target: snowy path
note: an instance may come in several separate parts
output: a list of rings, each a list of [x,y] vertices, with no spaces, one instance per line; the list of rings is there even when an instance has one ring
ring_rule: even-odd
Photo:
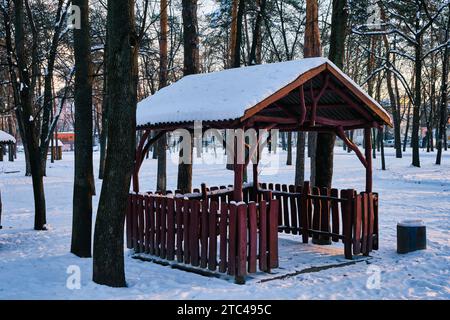
[[[91,280],[92,259],[79,259],[68,253],[70,248],[73,154],[64,154],[64,160],[50,165],[45,183],[50,230],[46,232],[33,231],[33,204],[31,180],[23,176],[23,161],[0,163],[0,185],[3,203],[2,229],[0,233],[0,299],[276,299],[399,299],[450,298],[450,154],[446,153],[441,167],[433,165],[435,154],[422,153],[422,168],[411,168],[409,154],[402,160],[394,160],[393,149],[387,149],[387,172],[379,170],[379,159],[375,160],[374,189],[380,193],[380,250],[374,253],[372,259],[347,266],[298,275],[281,280],[262,282],[253,279],[242,287],[221,279],[209,278],[133,259],[126,257],[126,272],[128,288],[114,289],[94,284]],[[288,270],[298,270],[321,264],[331,264],[343,261],[341,248],[306,246],[289,236],[283,236],[282,242],[281,262]],[[427,224],[428,250],[402,255],[396,254],[396,222],[407,218],[421,218]],[[364,171],[355,156],[337,149],[334,187],[364,189]],[[194,185],[198,187],[202,181],[212,185],[232,183],[232,173],[223,169],[223,164],[207,165],[195,164],[194,169]],[[293,180],[294,168],[281,165],[279,170],[264,168],[261,181],[289,183]],[[67,267],[71,265],[78,265],[81,269],[82,286],[80,290],[70,290],[66,288]],[[147,160],[142,170],[141,184],[150,191],[155,180],[155,160]],[[368,289],[366,284],[373,270],[381,272],[380,289]],[[170,164],[168,168],[169,187],[173,188],[176,181],[176,165]],[[281,163],[285,162],[285,155],[281,153]],[[102,184],[97,182],[98,194]],[[97,164],[98,153],[94,157]],[[8,173],[16,170],[20,173]]]

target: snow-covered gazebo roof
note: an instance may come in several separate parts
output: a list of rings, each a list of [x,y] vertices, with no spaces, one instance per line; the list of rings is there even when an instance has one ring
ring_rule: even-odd
[[[11,135],[5,132],[0,130],[0,144],[14,144],[16,143],[16,139]]]
[[[236,128],[251,120],[253,124],[272,121],[280,125],[294,129],[300,125],[311,127],[341,127],[345,129],[372,126],[392,125],[391,117],[378,103],[327,58],[310,58],[301,60],[245,67],[217,72],[187,76],[140,102],[137,111],[137,129],[166,129],[178,127],[189,127],[195,121],[201,121],[212,126]],[[301,110],[301,105],[306,106],[305,110]]]

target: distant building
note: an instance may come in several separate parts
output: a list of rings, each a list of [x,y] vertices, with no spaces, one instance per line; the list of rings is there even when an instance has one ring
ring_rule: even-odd
[[[62,142],[66,147],[66,149],[68,145],[71,151],[74,150],[75,137],[75,133],[73,132],[59,132],[55,134],[56,138]]]

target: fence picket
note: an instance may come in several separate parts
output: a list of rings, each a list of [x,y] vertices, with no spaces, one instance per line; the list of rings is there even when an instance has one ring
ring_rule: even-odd
[[[298,234],[298,229],[297,214],[297,199],[294,195],[290,195],[289,197],[290,201],[290,207],[291,221],[291,225],[292,229],[291,230],[294,235]],[[294,185],[290,185],[289,187],[289,191],[290,193],[294,193],[296,192],[296,188]]]
[[[216,270],[217,266],[217,215],[219,207],[218,202],[212,202],[211,205],[211,210],[209,218],[209,247],[208,266],[209,270],[213,270],[212,271]]]
[[[190,227],[190,244],[191,264],[194,266],[199,266],[199,224],[200,206],[200,202],[194,199],[193,204],[191,212]]]
[[[361,251],[361,230],[362,208],[362,200],[361,195],[357,195],[355,199],[355,217],[354,230],[353,249],[353,253],[358,255]]]
[[[332,216],[332,233],[338,235],[336,234],[340,234],[340,228],[339,207],[339,202],[335,200],[333,200],[331,204]],[[337,189],[331,189],[331,197],[335,198],[339,198],[339,193]],[[338,242],[339,240],[338,236],[333,236],[332,239],[333,242]]]
[[[206,268],[207,266],[208,254],[208,244],[209,222],[208,220],[209,216],[209,207],[208,200],[204,200],[202,201],[201,222],[201,260],[200,264],[201,268]],[[211,190],[213,189],[212,187]]]
[[[250,202],[248,205],[248,210],[249,232],[249,264],[248,269],[249,273],[255,273],[257,269],[257,208],[255,202]]]
[[[176,224],[177,222],[176,231],[176,251],[177,261],[179,262],[183,262],[183,209],[183,200],[179,198],[175,200],[176,210]]]
[[[237,207],[235,203],[231,203],[229,206],[229,230],[228,261],[228,267],[227,265],[229,275],[236,275],[236,252],[237,220]]]
[[[191,208],[190,203],[192,203],[188,200],[183,200],[183,241],[184,239],[183,246],[183,254],[184,262],[185,264],[189,264],[191,260],[190,255],[190,218]]]
[[[228,237],[227,236],[228,216],[229,206],[227,203],[223,202],[221,205],[220,222],[219,220],[220,226],[219,225],[220,237],[220,253],[219,272],[226,272],[227,268],[227,241]]]
[[[167,250],[166,254],[168,260],[174,260],[175,254],[175,221],[176,221],[174,200],[173,198],[169,198],[167,202]]]
[[[268,241],[267,232],[268,229],[267,224],[267,202],[263,199],[259,204],[259,261],[259,269],[262,271],[268,271],[267,250],[267,245]]]
[[[238,205],[237,212],[237,271],[236,269],[238,278],[237,279],[238,283],[242,282],[247,273],[247,222],[248,208],[247,204],[242,203]]]
[[[289,206],[289,196],[285,194],[282,197],[282,202],[281,204],[283,208],[282,210],[283,212],[283,224],[285,227],[285,233],[291,233],[290,213]],[[285,184],[283,184],[282,187],[282,191],[286,193],[288,193],[288,186]]]

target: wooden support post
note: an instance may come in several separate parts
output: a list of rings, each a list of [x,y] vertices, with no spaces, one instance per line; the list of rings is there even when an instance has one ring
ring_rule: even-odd
[[[260,147],[259,149],[260,142],[260,138],[258,132],[257,134],[257,142],[256,149],[257,147],[256,154],[256,161],[257,162],[253,163],[253,201],[257,202],[258,200],[259,181],[258,176],[258,166],[260,158]]]
[[[371,129],[369,128],[365,128],[364,131],[365,153],[365,157],[367,165],[366,168],[366,192],[371,194],[372,190],[372,157],[371,153],[372,149],[371,134]]]
[[[234,185],[233,200],[236,202],[242,202],[243,200],[243,181],[244,165],[245,159],[240,159],[245,155],[240,154],[240,150],[237,148],[241,148],[240,143],[244,142],[237,138],[239,137],[235,137],[234,147],[235,151],[234,158]]]

